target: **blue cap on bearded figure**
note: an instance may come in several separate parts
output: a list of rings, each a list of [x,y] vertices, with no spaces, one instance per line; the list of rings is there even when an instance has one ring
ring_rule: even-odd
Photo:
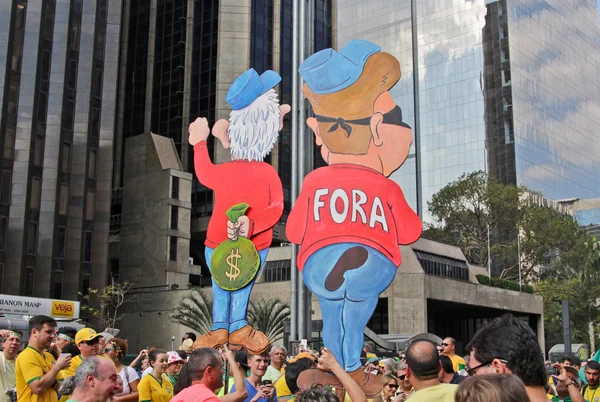
[[[363,40],[351,40],[345,47],[338,52],[332,48],[324,49],[312,55],[302,62],[299,68],[299,72],[312,92],[319,95],[331,94],[340,91],[349,87],[357,81],[361,75],[368,58],[372,55],[381,51],[381,48],[376,44]]]
[[[272,70],[267,70],[260,76],[252,67],[234,81],[229,90],[226,97],[226,101],[230,104],[233,110],[239,110],[248,106],[260,96],[277,85],[281,80],[280,74]]]

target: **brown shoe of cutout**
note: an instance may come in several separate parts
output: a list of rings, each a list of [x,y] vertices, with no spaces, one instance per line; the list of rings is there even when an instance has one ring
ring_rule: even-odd
[[[206,334],[201,336],[194,342],[193,346],[194,350],[200,348],[215,348],[219,347],[228,343],[229,337],[229,332],[225,329],[217,329],[219,330],[212,331]]]
[[[315,384],[319,384],[325,386],[329,386],[336,389],[341,389],[343,388],[338,378],[332,374],[319,369],[309,369],[301,372],[297,379],[297,384],[300,389],[307,389],[311,388]]]
[[[266,335],[260,331],[254,330],[249,324],[229,334],[229,348],[232,350],[246,349],[250,354],[260,354],[268,350],[270,346],[270,342]]]

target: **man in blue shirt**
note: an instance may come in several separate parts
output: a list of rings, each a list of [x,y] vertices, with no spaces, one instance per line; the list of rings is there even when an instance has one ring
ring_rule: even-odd
[[[262,381],[262,379],[269,365],[269,359],[268,354],[264,353],[265,354],[252,355],[248,355],[248,364],[250,372],[250,376],[245,379],[248,396],[243,402],[277,402],[277,398],[275,389],[270,381],[266,383]],[[235,384],[232,388],[231,392],[235,391]]]

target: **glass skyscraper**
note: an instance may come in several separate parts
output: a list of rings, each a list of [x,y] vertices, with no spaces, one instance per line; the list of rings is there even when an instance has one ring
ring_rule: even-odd
[[[353,38],[370,40],[399,58],[403,76],[392,92],[413,130],[415,141],[409,160],[391,177],[401,185],[410,204],[428,221],[427,202],[440,189],[464,173],[484,169],[503,182],[522,185],[553,200],[600,199],[600,138],[597,133],[600,119],[600,19],[596,1],[553,1],[537,0],[493,1],[435,0],[373,1],[338,0],[335,18],[339,49]],[[581,224],[600,223],[600,209],[591,209],[576,215]]]

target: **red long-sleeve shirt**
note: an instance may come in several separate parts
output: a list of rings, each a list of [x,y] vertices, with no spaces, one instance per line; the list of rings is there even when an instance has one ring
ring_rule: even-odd
[[[422,224],[417,214],[409,207],[399,186],[375,170],[356,165],[346,164],[337,164],[317,169],[306,176],[298,199],[288,218],[286,230],[287,237],[291,242],[301,245],[297,261],[298,266],[301,271],[307,259],[316,251],[332,244],[345,243],[359,243],[373,248],[384,254],[398,267],[401,263],[401,255],[398,245],[411,244],[421,236]]]
[[[250,206],[246,213],[250,221],[249,237],[259,251],[269,247],[272,241],[272,228],[279,220],[283,211],[283,194],[282,185],[276,170],[266,162],[233,161],[215,165],[211,162],[205,140],[194,145],[194,162],[195,172],[200,183],[213,190],[215,195],[215,202],[212,215],[209,222],[205,245],[214,248],[227,239],[227,223],[229,219],[226,215],[226,211],[235,204],[245,203]]]

